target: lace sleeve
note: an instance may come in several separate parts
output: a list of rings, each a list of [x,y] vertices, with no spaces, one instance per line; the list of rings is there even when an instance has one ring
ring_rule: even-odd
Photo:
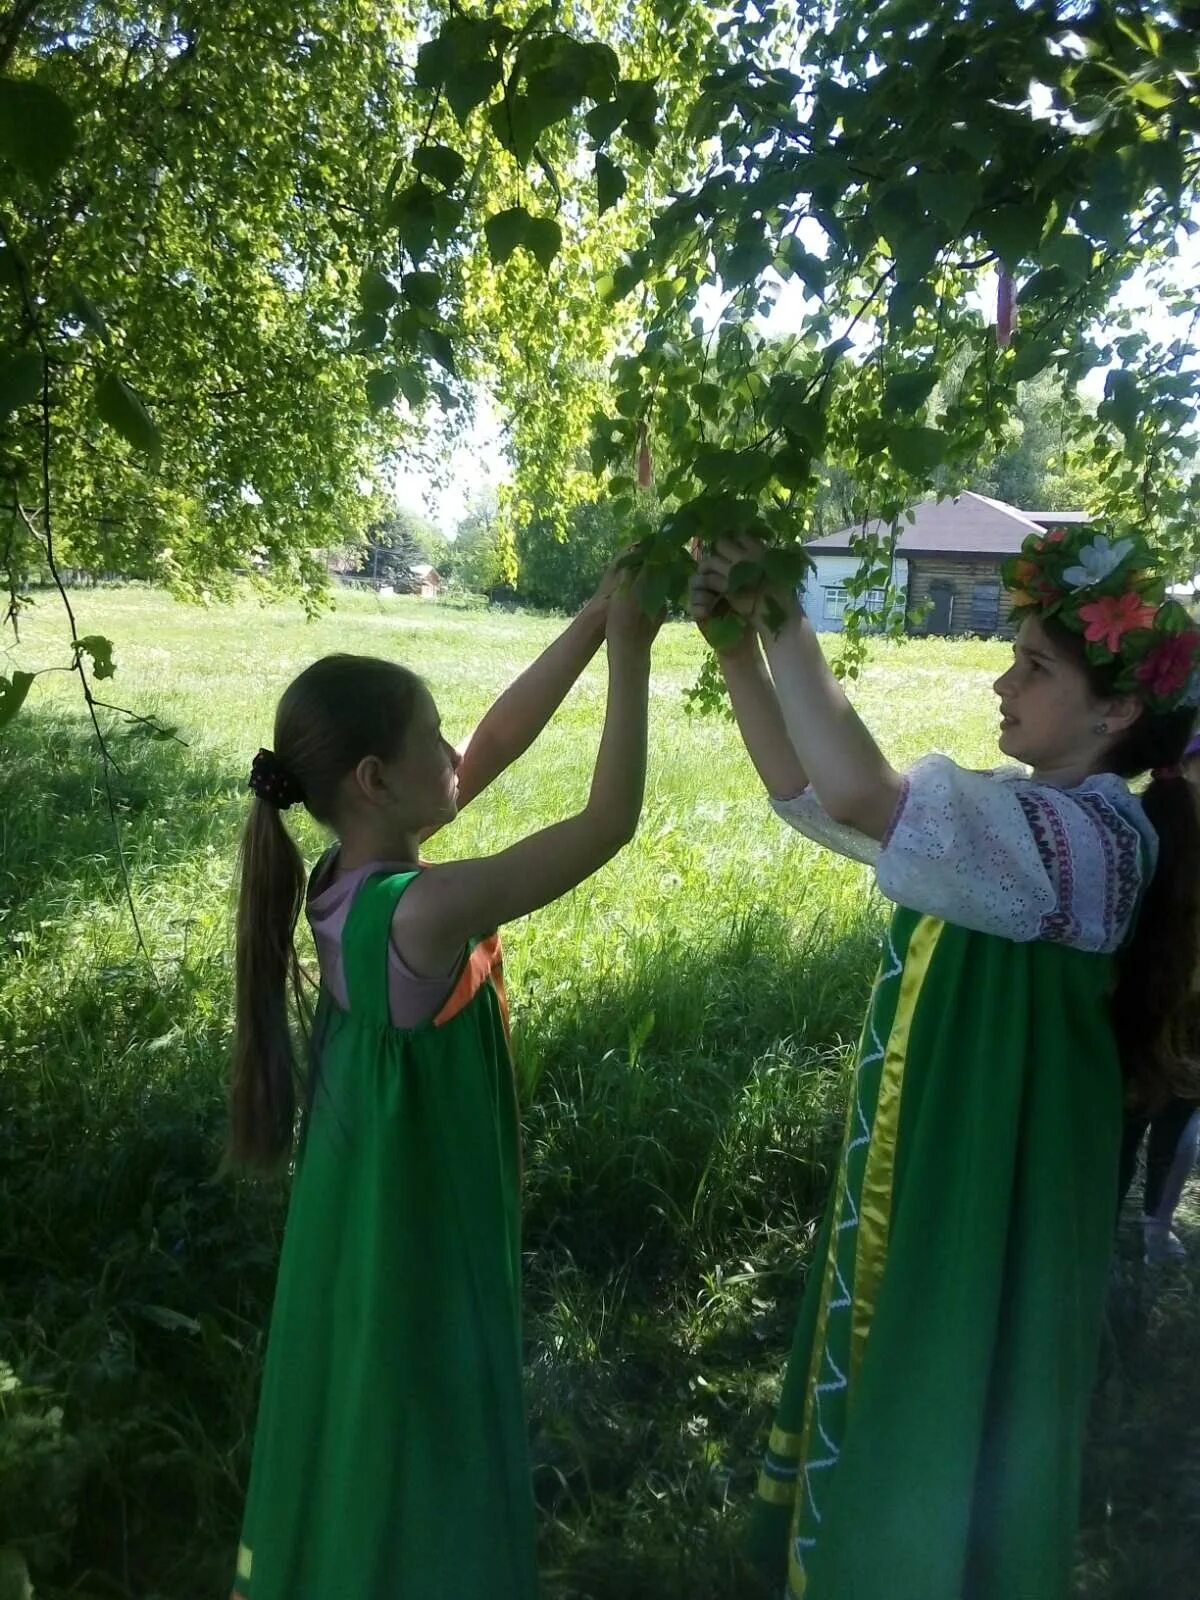
[[[823,808],[810,785],[798,795],[788,800],[771,799],[771,804],[776,814],[805,836],[841,855],[862,863],[873,865],[878,858],[880,847],[878,842],[852,828],[834,821]]]
[[[1156,840],[1137,801],[1118,778],[1101,774],[1070,791],[990,773],[967,772],[943,756],[930,756],[913,769],[876,867],[880,891],[898,904],[980,931],[1020,941],[1047,939],[1088,951],[1116,951],[1129,933],[1144,883],[1153,868]]]

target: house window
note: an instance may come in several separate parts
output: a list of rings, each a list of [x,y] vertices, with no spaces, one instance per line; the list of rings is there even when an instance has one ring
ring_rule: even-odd
[[[971,632],[989,634],[995,633],[999,628],[1001,586],[999,582],[977,582],[973,588],[971,608]]]
[[[831,585],[824,588],[823,617],[825,621],[838,621],[843,619],[846,608],[852,602],[845,585]],[[884,610],[886,599],[886,591],[882,588],[871,588],[854,603],[877,615]]]

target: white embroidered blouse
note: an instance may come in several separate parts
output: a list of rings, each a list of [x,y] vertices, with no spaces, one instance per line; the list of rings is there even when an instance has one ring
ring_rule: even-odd
[[[881,844],[829,818],[810,786],[793,799],[771,801],[774,810],[801,833],[847,857],[873,865],[880,891],[895,904],[971,929],[1017,941],[1048,940],[1091,952],[1115,952],[1130,933],[1143,888],[1154,872],[1158,840],[1139,802],[1120,777],[1101,773],[1068,790],[1032,781],[1018,768],[972,773],[939,754],[922,759],[905,775],[901,797],[887,835]]]

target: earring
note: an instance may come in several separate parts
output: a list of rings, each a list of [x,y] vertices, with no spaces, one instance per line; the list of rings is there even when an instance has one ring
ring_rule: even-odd
[[[1096,735],[1105,735],[1108,731],[1108,725],[1106,721],[1101,721],[1095,725],[1093,730]]]

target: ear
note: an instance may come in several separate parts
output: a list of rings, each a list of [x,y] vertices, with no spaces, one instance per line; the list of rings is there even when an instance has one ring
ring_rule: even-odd
[[[1109,733],[1119,735],[1129,730],[1145,711],[1144,703],[1136,695],[1126,694],[1112,697],[1100,703],[1101,716],[1107,724]]]
[[[380,804],[387,796],[387,787],[382,764],[377,756],[369,755],[361,760],[353,770],[351,780],[355,791],[360,798],[373,805]]]

